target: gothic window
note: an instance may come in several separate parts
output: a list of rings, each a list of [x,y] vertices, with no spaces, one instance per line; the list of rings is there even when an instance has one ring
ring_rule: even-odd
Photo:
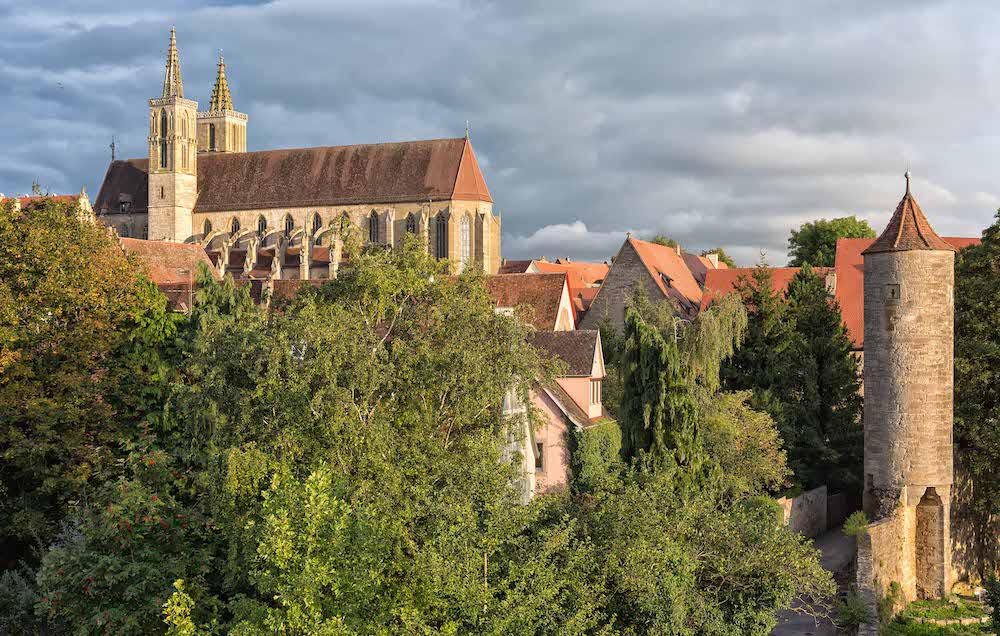
[[[216,150],[216,133],[215,124],[209,124],[209,150],[214,151]]]
[[[203,232],[203,236],[207,237],[212,232],[213,228],[212,224],[210,220],[206,219],[204,223]]]
[[[416,234],[416,221],[414,216],[411,212],[406,219],[406,232],[412,234]]]
[[[257,229],[257,233],[259,238],[263,238],[264,235],[267,231],[267,220],[262,216],[258,218]]]
[[[186,144],[182,144],[182,168],[187,170],[188,164],[188,157],[187,148]]]
[[[238,219],[234,217],[231,222],[230,231],[232,235],[236,235],[240,231],[241,227],[240,223]]]
[[[469,264],[471,256],[471,221],[468,216],[464,216],[461,221],[460,232],[460,271],[464,271],[465,267]]]
[[[378,244],[379,230],[379,222],[377,212],[373,209],[369,217],[369,243],[374,244]]]
[[[436,220],[436,257],[439,259],[447,258],[448,254],[447,231],[447,222],[443,214],[439,213]]]
[[[292,233],[294,230],[294,221],[291,215],[287,215],[285,219],[284,228],[284,235],[286,239],[291,237]]]
[[[311,235],[315,237],[316,233],[319,232],[322,227],[322,219],[318,213],[313,216]],[[321,239],[316,239],[316,245],[321,245]]]
[[[167,114],[165,109],[161,111],[160,124],[160,167],[164,169],[167,168]]]

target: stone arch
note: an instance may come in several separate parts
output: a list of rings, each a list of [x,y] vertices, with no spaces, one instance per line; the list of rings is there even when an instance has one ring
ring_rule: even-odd
[[[950,549],[948,542],[948,508],[934,487],[928,487],[916,507],[915,514],[915,536],[916,586],[917,597],[924,599],[935,599],[944,597],[947,592],[947,560],[946,550]]]

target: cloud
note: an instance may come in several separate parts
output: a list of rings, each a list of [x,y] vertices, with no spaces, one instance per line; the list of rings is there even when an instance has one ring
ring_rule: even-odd
[[[692,251],[720,246],[748,263],[764,248],[776,264],[784,261],[789,229],[807,220],[854,213],[881,229],[903,191],[902,171],[914,172],[914,193],[940,233],[975,236],[991,221],[998,199],[993,168],[1000,145],[992,105],[1000,100],[1000,47],[994,42],[1000,7],[933,0],[833,3],[677,0],[669,2],[418,0],[243,2],[174,1],[149,9],[113,0],[53,0],[42,9],[27,0],[0,0],[0,15],[9,28],[0,43],[0,96],[8,125],[0,128],[0,192],[26,191],[34,178],[58,192],[96,191],[105,172],[112,134],[124,156],[145,155],[146,100],[159,94],[169,26],[177,25],[186,96],[205,104],[210,94],[218,49],[224,49],[237,108],[249,114],[248,144],[253,149],[358,143],[461,135],[469,119],[472,139],[503,221],[506,257],[561,256],[603,259],[615,254],[627,230],[672,235]]]

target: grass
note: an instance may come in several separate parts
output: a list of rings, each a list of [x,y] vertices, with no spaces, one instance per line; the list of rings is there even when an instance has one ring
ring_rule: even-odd
[[[905,619],[900,619],[891,623],[880,632],[880,636],[983,636],[992,633],[985,629],[985,626],[979,624],[971,625],[955,625],[941,626],[930,624],[913,623]]]
[[[958,596],[954,596],[949,599],[935,600],[921,600],[910,603],[901,614],[902,618],[952,619],[973,618],[978,618],[986,615],[983,605],[977,601],[964,599]]]

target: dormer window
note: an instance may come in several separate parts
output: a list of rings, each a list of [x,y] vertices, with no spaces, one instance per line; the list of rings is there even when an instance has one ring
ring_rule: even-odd
[[[668,276],[666,274],[660,273],[660,276],[662,281],[666,288],[668,288],[668,289],[672,287],[672,279]]]
[[[590,405],[600,405],[602,402],[602,379],[592,379],[590,382]]]
[[[122,201],[119,203],[120,211],[123,214],[128,213],[129,209],[130,209],[131,203],[128,201]]]

